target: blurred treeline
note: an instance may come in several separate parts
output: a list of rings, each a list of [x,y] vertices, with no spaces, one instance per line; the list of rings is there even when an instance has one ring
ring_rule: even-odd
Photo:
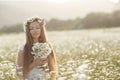
[[[48,21],[46,25],[46,29],[50,31],[59,30],[69,30],[84,29],[99,28],[107,28],[116,27],[120,27],[120,11],[118,10],[116,11],[115,11],[111,13],[99,13],[101,12],[97,13],[91,13],[87,15],[85,16],[87,17],[81,18],[77,17],[76,19],[72,20],[66,20],[52,19]],[[18,24],[10,26],[4,26],[0,29],[0,33],[4,33],[19,32],[23,32],[23,24],[21,23],[19,24]]]

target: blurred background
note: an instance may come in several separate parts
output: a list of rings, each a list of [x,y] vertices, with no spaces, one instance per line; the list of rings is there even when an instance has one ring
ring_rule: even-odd
[[[16,61],[17,53],[20,47],[21,46],[25,45],[26,41],[25,34],[23,30],[23,23],[29,18],[36,16],[43,18],[45,18],[46,22],[47,22],[46,27],[48,34],[48,38],[49,40],[52,44],[56,55],[58,70],[59,71],[58,80],[120,80],[120,0],[0,0],[0,55],[0,80],[18,80],[18,75],[17,77],[15,73]],[[5,67],[8,66],[10,67]]]
[[[46,19],[47,23],[46,28],[47,26],[47,30],[51,31],[62,30],[72,30],[97,28],[104,28],[119,27],[120,25],[120,0],[0,0],[0,33],[22,32],[23,30],[23,23],[29,18],[36,16],[38,16]]]

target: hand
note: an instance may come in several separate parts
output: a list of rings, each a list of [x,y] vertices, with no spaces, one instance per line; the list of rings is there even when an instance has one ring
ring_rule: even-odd
[[[48,60],[47,58],[38,58],[34,60],[35,67],[36,66],[37,66],[45,64]]]
[[[35,67],[45,64],[47,61],[48,63],[48,59],[46,58],[38,58],[36,59],[31,63],[29,67],[29,72],[31,70]]]

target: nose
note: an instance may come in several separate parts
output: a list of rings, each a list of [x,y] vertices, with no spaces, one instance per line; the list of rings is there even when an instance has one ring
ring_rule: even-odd
[[[32,29],[35,30],[39,30],[36,28]]]

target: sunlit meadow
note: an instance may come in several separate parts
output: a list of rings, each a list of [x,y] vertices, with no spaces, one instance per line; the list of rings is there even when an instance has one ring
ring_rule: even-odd
[[[56,53],[57,60],[58,64],[58,68],[59,72],[58,80],[120,80],[120,29],[118,28],[116,29],[110,29],[86,30],[70,31],[48,32],[48,37],[50,42],[51,42]],[[19,49],[19,46],[25,43],[25,35],[24,33],[21,33],[17,34],[8,34],[0,35],[0,80],[17,80],[17,76],[15,74],[15,63],[18,47]]]

